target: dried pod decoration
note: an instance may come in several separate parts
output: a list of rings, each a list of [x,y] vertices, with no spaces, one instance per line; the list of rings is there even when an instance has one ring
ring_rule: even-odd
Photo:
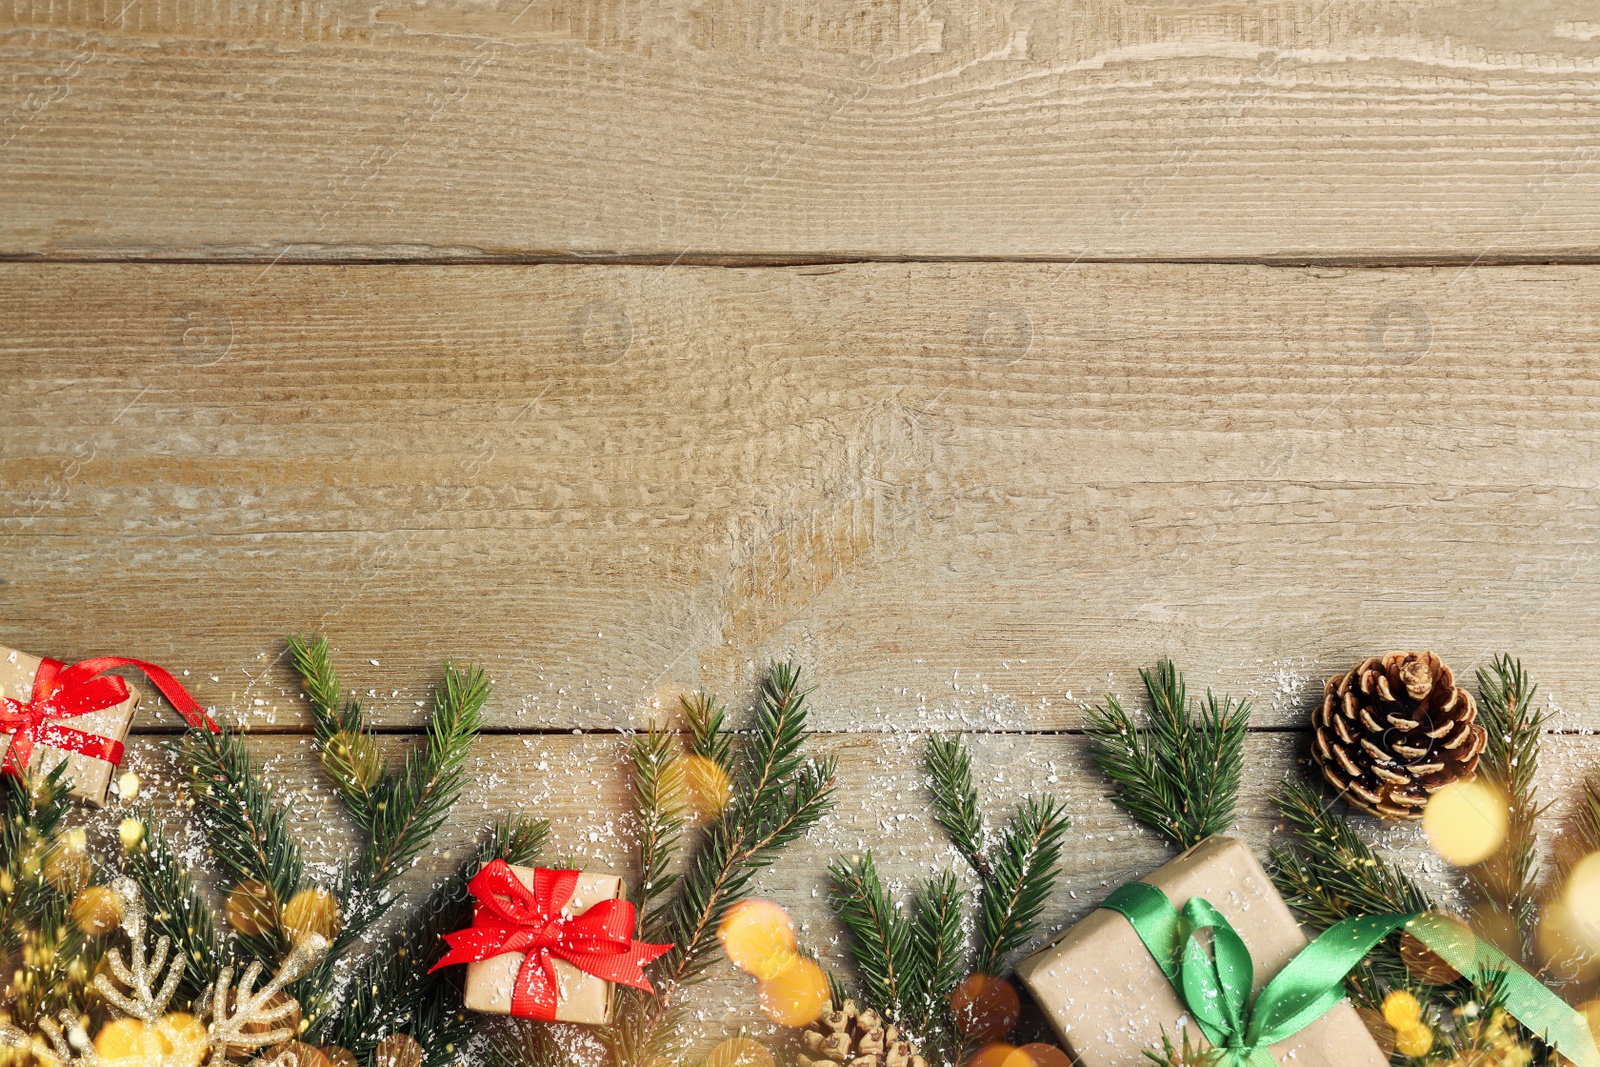
[[[854,1000],[845,1000],[841,1007],[825,1014],[801,1033],[802,1047],[796,1059],[800,1067],[822,1067],[833,1064],[849,1064],[853,1067],[928,1067],[916,1046],[902,1036],[894,1025],[886,1024],[873,1009],[858,1010]]]
[[[1370,657],[1348,672],[1328,679],[1322,705],[1313,713],[1313,757],[1326,779],[1356,808],[1383,819],[1420,820],[1429,796],[1450,783],[1474,778],[1487,735],[1477,720],[1477,708],[1469,692],[1457,685],[1450,669],[1432,652],[1392,652],[1381,658]]]

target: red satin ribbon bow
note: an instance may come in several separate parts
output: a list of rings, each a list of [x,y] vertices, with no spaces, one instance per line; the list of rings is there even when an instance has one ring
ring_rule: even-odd
[[[467,885],[477,903],[471,928],[444,935],[451,949],[431,970],[457,963],[479,961],[505,953],[526,953],[513,986],[511,1015],[538,1020],[554,1020],[561,993],[553,960],[563,959],[581,971],[607,981],[653,991],[641,968],[667,951],[672,945],[649,945],[632,939],[636,910],[631,902],[618,899],[599,901],[578,916],[566,917],[560,911],[572,897],[579,878],[579,871],[536,868],[533,889],[528,888],[505,861],[497,859],[485,866]]]
[[[205,725],[214,733],[219,727],[171,674],[154,664],[122,657],[97,657],[69,666],[57,660],[44,658],[37,669],[27,702],[0,696],[0,734],[12,735],[2,772],[22,778],[37,743],[119,765],[125,746],[120,742],[61,725],[59,721],[111,708],[127,699],[130,693],[123,678],[101,673],[112,668],[130,666],[141,670],[192,726]]]

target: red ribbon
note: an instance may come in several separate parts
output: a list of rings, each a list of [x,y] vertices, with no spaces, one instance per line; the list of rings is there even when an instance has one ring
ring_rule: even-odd
[[[508,952],[526,953],[513,986],[511,1015],[538,1020],[554,1020],[561,993],[553,960],[560,959],[597,978],[651,992],[652,988],[641,968],[672,948],[633,941],[635,910],[632,902],[616,899],[599,901],[577,916],[564,916],[560,910],[570,901],[579,879],[579,871],[535,868],[534,886],[530,891],[507,862],[497,859],[485,866],[467,885],[477,903],[471,928],[444,935],[451,949],[431,970],[461,962],[476,962]]]
[[[121,742],[60,725],[59,721],[111,708],[129,698],[129,690],[123,678],[101,673],[116,667],[136,667],[148,677],[192,727],[203,724],[216,733],[220,728],[171,674],[154,664],[122,657],[97,657],[69,666],[50,658],[42,659],[33,680],[29,698],[26,702],[0,696],[0,733],[12,734],[2,773],[23,777],[36,743],[119,765],[125,748]]]

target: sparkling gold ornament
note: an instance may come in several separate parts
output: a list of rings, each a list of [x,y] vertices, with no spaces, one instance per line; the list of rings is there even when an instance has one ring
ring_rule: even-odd
[[[69,913],[72,920],[85,935],[93,937],[108,933],[119,924],[123,916],[122,901],[111,888],[104,886],[86,886],[74,896]]]
[[[359,1062],[352,1051],[337,1045],[322,1046],[321,1051],[328,1060],[332,1067],[360,1067]]]
[[[239,883],[229,894],[225,906],[227,922],[233,929],[248,936],[258,936],[277,927],[277,902],[271,889],[262,882],[252,880]]]
[[[118,777],[117,782],[118,794],[121,800],[128,801],[134,799],[137,795],[140,784],[140,778],[134,773],[130,771],[124,773]]]
[[[280,923],[285,933],[295,942],[313,934],[318,934],[330,940],[336,935],[341,926],[340,909],[333,895],[325,889],[314,887],[296,892],[283,910]]]
[[[206,1024],[193,1015],[185,1012],[173,1012],[164,1016],[160,1025],[154,1028],[164,1053],[162,1067],[197,1067],[208,1051]]]

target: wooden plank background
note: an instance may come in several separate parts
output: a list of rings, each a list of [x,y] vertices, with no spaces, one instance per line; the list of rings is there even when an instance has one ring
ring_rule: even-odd
[[[1076,822],[1050,932],[1167,852],[1112,808],[1084,758],[1083,712],[1160,655],[1257,708],[1240,833],[1263,848],[1275,834],[1267,794],[1303,750],[1305,716],[1326,675],[1390,647],[1433,647],[1465,675],[1502,649],[1519,653],[1561,711],[1546,749],[1552,825],[1597,757],[1600,333],[1599,21],[1576,0],[1510,3],[900,3],[452,2],[0,0],[0,644],[69,659],[117,651],[185,669],[196,695],[251,731],[314,843],[331,855],[344,839],[318,774],[283,635],[321,629],[394,750],[412,743],[441,659],[481,661],[497,682],[472,793],[404,886],[420,896],[494,812],[521,806],[555,820],[553,854],[627,871],[622,736],[699,684],[746,708],[765,663],[790,656],[814,683],[818,746],[843,760],[839,810],[759,883],[831,960],[840,950],[821,892],[825,859],[873,847],[897,885],[956,859],[928,821],[918,758],[927,731],[968,732],[991,813],[1032,789],[1062,795]],[[741,1022],[764,1034],[748,981],[723,968],[703,994],[702,1038]],[[169,713],[142,717],[129,761],[162,796]],[[1445,893],[1453,881],[1408,828],[1366,826]]]

